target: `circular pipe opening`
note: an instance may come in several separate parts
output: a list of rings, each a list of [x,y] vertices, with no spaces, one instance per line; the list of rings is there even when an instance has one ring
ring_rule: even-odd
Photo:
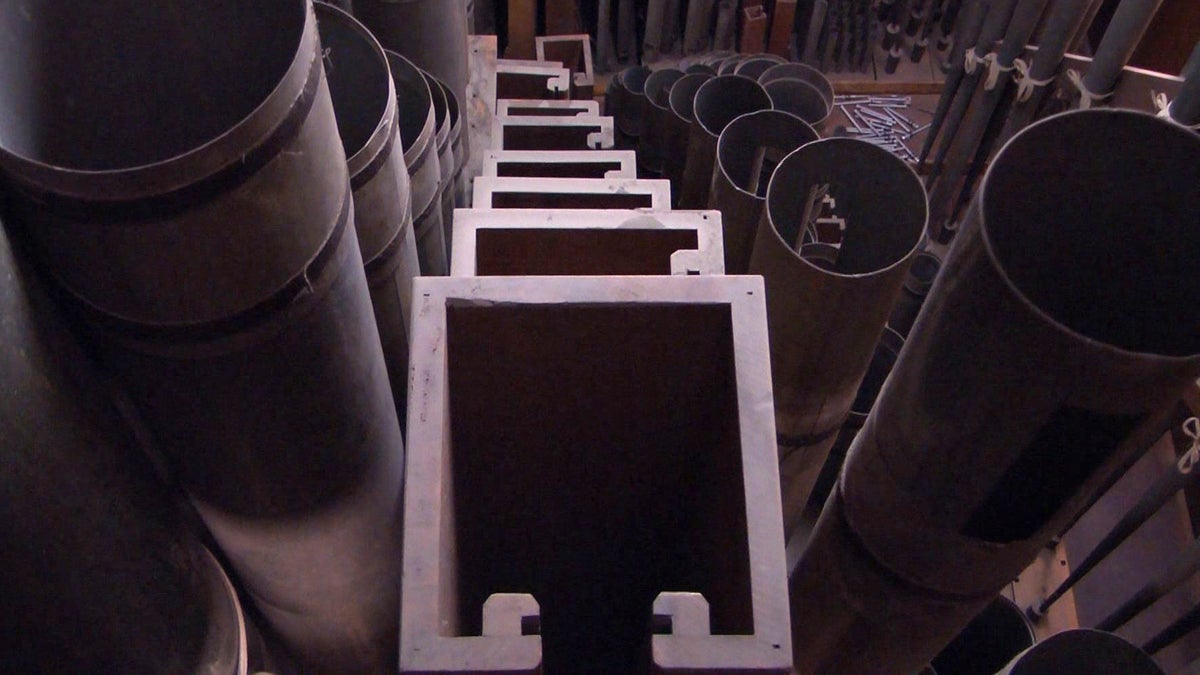
[[[1021,609],[1008,598],[1001,596],[994,600],[961,631],[932,661],[932,666],[937,672],[952,675],[992,675],[1004,667],[1017,655],[1032,646],[1035,642],[1033,630]]]
[[[680,118],[689,122],[694,119],[694,103],[696,94],[700,87],[708,81],[715,78],[711,75],[697,73],[687,75],[677,80],[670,90],[668,98],[671,111]]]
[[[684,77],[684,73],[678,69],[669,68],[655,72],[647,78],[644,87],[645,95],[652,105],[662,109],[668,108],[669,104],[670,91],[678,80]]]
[[[432,93],[420,70],[406,58],[392,51],[386,51],[396,91],[402,148],[407,155],[425,132],[430,113],[433,106]]]
[[[735,69],[734,73],[757,80],[762,74],[772,67],[785,63],[787,63],[778,57],[766,55],[761,55],[748,58],[742,61]]]
[[[741,62],[743,58],[741,55],[733,55],[723,59],[716,64],[714,64],[717,69],[719,75],[731,75],[735,74],[736,68]]]
[[[307,21],[307,4],[298,0],[266,0],[250,3],[208,3],[179,0],[117,0],[101,3],[30,0],[0,4],[0,149],[27,162],[77,171],[115,171],[160,163],[208,144],[247,118],[270,96],[295,60]]]
[[[908,275],[905,280],[904,285],[912,293],[919,296],[927,295],[935,280],[941,266],[941,259],[935,254],[928,252],[922,252],[915,257],[910,267]]]
[[[647,79],[652,75],[652,70],[643,66],[631,66],[620,73],[622,86],[630,93],[636,95],[643,95]]]
[[[889,327],[885,327],[879,342],[875,348],[872,359],[857,392],[851,407],[851,414],[860,416],[864,420],[871,410],[904,345],[905,338]]]
[[[1148,655],[1123,639],[1110,633],[1089,629],[1076,629],[1059,633],[1030,648],[1011,661],[1005,669],[999,672],[1005,675],[1042,675],[1048,673],[1120,673],[1124,675],[1163,675],[1162,671]]]
[[[834,101],[834,93],[832,85],[828,78],[818,70],[802,63],[788,63],[774,66],[768,69],[758,77],[759,83],[765,85],[770,82],[783,79],[797,79],[808,83],[816,87],[831,106]]]
[[[347,157],[352,157],[364,147],[379,127],[387,111],[390,93],[388,63],[382,49],[369,32],[358,22],[340,9],[319,2],[314,4],[317,17],[321,44],[324,50],[324,64],[343,148]]]
[[[776,169],[767,192],[766,211],[780,244],[793,250],[801,231],[803,214],[812,186],[829,184],[829,194],[836,202],[835,214],[845,220],[845,229],[833,274],[862,275],[876,273],[898,264],[912,253],[919,244],[927,222],[928,212],[925,190],[919,178],[907,164],[888,151],[856,139],[834,138],[808,143],[787,156]]]
[[[754,80],[734,75],[714,78],[702,84],[695,94],[694,113],[695,119],[705,131],[715,137],[735,118],[746,113],[772,108],[771,100],[764,89]]]
[[[774,108],[794,114],[810,124],[819,125],[824,122],[831,112],[831,106],[818,89],[811,84],[797,79],[778,79],[763,85],[771,100]]]
[[[983,241],[999,270],[1017,294],[1048,318],[1079,335],[1128,351],[1179,357],[1200,354],[1200,284],[1190,282],[1200,250],[1200,136],[1167,121],[1133,111],[1095,110],[1060,114],[1033,125],[1014,137],[997,156],[980,190]]]
[[[728,124],[718,139],[717,160],[720,170],[729,183],[746,193],[765,199],[767,187],[774,169],[784,156],[802,145],[818,140],[819,135],[805,122],[791,113],[775,110],[762,110],[741,115]]]

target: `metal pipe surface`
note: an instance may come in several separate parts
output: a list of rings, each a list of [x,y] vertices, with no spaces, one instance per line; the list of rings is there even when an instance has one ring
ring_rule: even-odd
[[[670,91],[676,82],[685,75],[682,71],[672,68],[667,68],[655,72],[648,77],[644,86],[643,134],[641,135],[637,156],[641,167],[650,174],[662,175],[664,163],[664,150],[668,123],[671,112],[669,106]]]
[[[993,675],[1008,664],[1015,657],[1036,643],[1034,630],[1022,609],[1002,594],[988,604],[932,661],[931,666],[935,672],[962,675]]]
[[[1200,318],[1200,286],[1177,283],[1200,251],[1200,233],[1193,227],[1200,202],[1200,137],[1164,120],[1129,111],[1103,110],[1062,114],[1035,124],[1014,138],[994,161],[889,380],[857,439],[791,581],[794,647],[800,672],[915,671],[931,658],[972,616],[1019,573],[1104,482],[1110,470],[1150,445],[1184,389],[1200,375],[1200,341],[1192,327]],[[1158,216],[1132,230],[1125,226],[1127,214],[1150,211]],[[1127,166],[1153,166],[1153,172],[1130,175]]]
[[[672,206],[678,208],[686,164],[689,134],[691,125],[694,120],[694,106],[695,94],[704,83],[713,78],[714,74],[700,73],[690,73],[676,81],[670,91],[668,101],[671,114],[666,119],[662,144],[663,166],[662,175],[671,182]]]
[[[738,5],[738,0],[717,0],[716,20],[713,32],[713,49],[720,50],[731,50],[735,48],[736,21]]]
[[[244,675],[246,667],[244,620],[224,574],[190,531],[169,489],[161,482],[61,314],[42,278],[23,262],[0,227],[0,441],[5,463],[0,479],[0,584],[4,589],[4,611],[0,620],[0,651],[7,671],[30,673],[134,672],[144,673],[203,672]]]
[[[445,244],[440,193],[443,172],[440,165],[437,136],[438,115],[434,105],[433,93],[422,71],[401,55],[385,50],[396,91],[400,121],[400,132],[412,193],[413,230],[416,243],[420,270],[423,275],[444,275],[449,271]]]
[[[1120,75],[1149,26],[1162,3],[1162,0],[1121,0],[1096,50],[1091,63],[1081,81],[1088,91],[1101,96],[1111,94]]]
[[[961,26],[956,29],[954,43],[949,53],[948,61],[950,69],[946,76],[942,94],[926,135],[925,141],[919,154],[919,162],[924,163],[936,141],[965,73],[964,61],[966,49],[973,48],[977,41],[987,12],[990,0],[964,0],[966,9],[962,17]]]
[[[1174,100],[1170,103],[1168,111],[1171,118],[1183,126],[1194,127],[1200,123],[1200,43],[1198,43],[1185,65],[1181,74],[1185,80]]]
[[[463,3],[441,0],[353,0],[354,14],[375,36],[384,48],[404,56],[419,68],[430,73],[448,85],[456,96],[465,97],[469,82],[466,9]]]
[[[406,412],[412,281],[420,272],[412,221],[412,197],[399,129],[396,93],[385,52],[365,28],[345,12],[323,3],[314,3],[333,101],[353,192],[355,226],[398,417],[402,423]]]
[[[90,337],[100,361],[120,379],[178,479],[264,616],[310,673],[372,671],[395,668],[403,446],[353,221],[349,175],[324,71],[313,4],[301,0],[273,0],[248,6],[185,3],[91,3],[63,12],[57,3],[28,3],[0,14],[3,35],[41,38],[1,41],[0,167],[12,183],[13,224],[23,228]],[[44,74],[36,95],[16,87],[15,69],[33,66]],[[23,114],[36,101],[42,114]]]
[[[785,535],[795,533],[809,496],[837,434],[849,412],[909,266],[916,253],[927,222],[926,197],[918,177],[906,163],[884,149],[862,141],[839,138],[811,142],[790,153],[779,165],[772,176],[748,271],[765,277],[776,423],[780,453]],[[830,270],[796,253],[804,228],[802,221],[812,187],[828,183],[830,197],[836,200],[835,214],[846,221],[837,261]]]
[[[621,72],[620,77],[621,87],[619,105],[611,114],[614,118],[614,127],[632,148],[636,148],[640,140],[644,125],[646,102],[645,85],[652,72],[649,68],[640,65],[629,67]]]
[[[762,85],[770,98],[774,109],[793,114],[812,126],[819,133],[823,130],[833,107],[831,102],[827,100],[819,89],[810,83],[796,79],[776,79]]]
[[[750,56],[741,61],[734,70],[734,74],[736,74],[753,79],[758,80],[763,73],[774,66],[783,65],[787,63],[783,58],[769,54],[759,54]]]
[[[1164,570],[1149,581],[1119,606],[1098,622],[1095,627],[1100,630],[1115,631],[1146,609],[1200,571],[1200,539],[1197,539],[1186,549]]]
[[[1124,675],[1164,675],[1162,671],[1146,653],[1116,635],[1089,629],[1075,629],[1056,634],[1020,654],[996,675],[1043,675],[1051,673],[1110,673]]]
[[[451,253],[452,223],[455,201],[455,180],[456,162],[451,135],[453,124],[446,87],[428,72],[422,72],[431,93],[437,122],[435,137],[437,147],[440,175],[439,190],[437,198],[437,206],[441,211],[441,225],[443,232],[443,239],[448,263]]]
[[[903,283],[902,291],[893,307],[888,319],[888,326],[903,337],[907,337],[918,316],[926,298],[941,267],[941,258],[931,252],[925,251],[916,256]]]
[[[765,90],[754,80],[734,75],[715,77],[703,83],[696,91],[692,108],[694,117],[689,126],[685,164],[679,191],[679,207],[686,209],[701,209],[707,206],[713,175],[718,137],[728,123],[740,115],[754,111],[772,109],[771,101]]]
[[[767,187],[775,169],[785,156],[804,144],[818,140],[819,136],[809,124],[792,114],[776,110],[763,110],[742,115],[727,125],[719,137],[709,207],[722,212],[726,274],[746,274],[765,202]]]
[[[715,0],[689,0],[685,22],[684,45],[684,53],[691,54],[706,51],[710,45],[710,37],[713,25]]]
[[[810,84],[817,88],[825,99],[831,106],[834,102],[834,93],[832,84],[826,76],[818,70],[802,63],[789,63],[775,66],[762,73],[758,78],[758,82],[764,86],[773,81],[781,79],[794,79],[801,80]]]

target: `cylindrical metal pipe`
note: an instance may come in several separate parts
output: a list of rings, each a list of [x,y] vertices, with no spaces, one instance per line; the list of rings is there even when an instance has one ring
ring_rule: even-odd
[[[353,0],[354,14],[375,36],[384,48],[402,55],[419,68],[430,73],[443,82],[459,97],[465,98],[469,82],[466,10],[463,3],[440,0]]]
[[[760,54],[745,58],[738,63],[734,70],[734,74],[736,74],[753,79],[758,80],[762,74],[774,66],[783,65],[787,63],[783,58],[769,54]]]
[[[245,674],[246,666],[244,619],[225,574],[189,530],[169,490],[159,479],[61,315],[41,278],[21,260],[0,228],[0,434],[5,466],[0,478],[0,586],[4,588],[4,611],[0,617],[0,652],[8,672],[36,673],[107,672]]]
[[[715,76],[705,73],[691,73],[677,80],[671,88],[668,99],[671,114],[666,119],[665,131],[662,143],[663,169],[663,177],[669,179],[671,185],[672,205],[678,208],[686,164],[686,158],[690,128],[694,118],[694,106],[695,94],[702,85]]]
[[[620,74],[620,83],[619,98],[612,101],[618,106],[610,112],[614,119],[614,129],[625,142],[618,142],[618,147],[637,148],[644,127],[645,97],[645,85],[652,72],[649,68],[637,65],[625,69]]]
[[[738,6],[738,0],[717,0],[716,22],[713,31],[713,49],[722,50],[726,49],[731,50],[735,48],[736,17]]]
[[[832,105],[814,85],[797,79],[776,79],[762,85],[770,98],[774,109],[784,111],[795,115],[810,125],[819,133],[823,131],[828,118],[832,110]]]
[[[998,675],[1044,675],[1052,673],[1110,673],[1124,675],[1164,675],[1162,671],[1146,653],[1116,635],[1089,629],[1074,629],[1055,634],[1017,656]]]
[[[815,66],[819,62],[821,42],[820,38],[828,10],[828,0],[815,0],[807,27],[804,52],[802,58],[804,63],[811,66]]]
[[[1169,105],[1168,112],[1171,118],[1183,126],[1194,127],[1200,123],[1200,43],[1198,43],[1192,53],[1181,72],[1184,82],[1175,98]]]
[[[832,84],[826,76],[818,70],[802,63],[789,63],[775,66],[769,69],[758,77],[758,82],[764,86],[773,81],[781,79],[794,79],[801,80],[810,84],[817,88],[831,107],[834,101],[834,93]]]
[[[386,51],[397,96],[401,139],[412,192],[413,227],[421,274],[426,275],[444,275],[448,273],[448,261],[445,244],[440,195],[442,171],[438,154],[437,135],[438,118],[432,92],[421,70],[398,53]]]
[[[738,54],[734,54],[721,59],[717,64],[718,75],[733,75],[743,59],[742,55]]]
[[[742,115],[727,125],[717,141],[717,158],[708,208],[721,210],[726,274],[746,274],[762,214],[767,187],[775,168],[784,157],[797,148],[820,138],[809,124],[792,114],[776,110],[763,110]]]
[[[765,90],[754,80],[734,75],[713,78],[701,84],[696,91],[692,108],[693,119],[689,126],[685,163],[679,194],[679,206],[685,209],[701,209],[707,206],[713,174],[718,137],[728,123],[742,114],[771,108],[771,101]]]
[[[931,664],[935,672],[958,675],[993,675],[1004,667],[1019,654],[1033,646],[1036,641],[1034,630],[1024,613],[1013,601],[1003,596],[999,596],[986,606],[933,660]]]
[[[454,177],[456,166],[451,135],[453,125],[446,87],[428,72],[422,72],[430,90],[437,120],[435,136],[440,174],[439,190],[437,198],[438,207],[441,211],[441,225],[443,232],[443,240],[448,261],[451,255],[452,223],[455,195],[455,186]]]
[[[1117,80],[1153,19],[1163,0],[1122,0],[1114,13],[1096,50],[1091,63],[1082,79],[1084,87],[1095,95],[1106,95],[1112,92]]]
[[[670,90],[678,80],[685,76],[679,69],[667,68],[655,72],[648,77],[644,86],[643,132],[641,136],[637,155],[640,168],[649,174],[662,175],[664,163],[664,144],[668,119],[671,114],[669,103]]]
[[[311,672],[395,668],[403,445],[353,223],[349,176],[320,55],[315,12],[304,0],[274,0],[249,6],[176,2],[79,5],[66,11],[56,2],[27,3],[0,13],[3,35],[39,37],[0,41],[0,67],[44,72],[36,92],[12,88],[1,94],[0,166],[13,182],[13,211],[78,314],[104,364],[120,378],[173,470],[265,617]],[[7,73],[0,80],[8,88],[23,80]],[[36,103],[40,114],[23,114]]]
[[[902,291],[893,307],[888,319],[888,326],[904,337],[908,336],[941,267],[941,258],[931,252],[926,251],[916,255],[902,286]]]
[[[412,279],[420,274],[412,223],[410,180],[405,163],[399,128],[396,94],[386,55],[370,33],[348,14],[325,3],[315,3],[331,95],[347,161],[353,195],[355,225],[397,414],[403,427],[406,412]]]
[[[1102,110],[1054,116],[1021,132],[996,158],[879,400],[855,442],[791,583],[793,646],[800,672],[861,672],[917,670],[983,606],[1017,575],[1103,483],[1110,470],[1150,444],[1182,391],[1200,375],[1200,341],[1193,328],[1200,317],[1200,286],[1179,283],[1200,251],[1200,233],[1193,227],[1200,204],[1200,137],[1166,121],[1131,111]],[[1127,213],[1157,214],[1134,231],[1124,226]],[[1154,167],[1131,176],[1130,165]]]
[[[664,26],[666,22],[667,0],[649,0],[646,7],[643,43],[643,62],[649,63],[658,59],[664,40]]]
[[[780,453],[785,535],[794,533],[831,446],[850,409],[912,259],[916,255],[927,218],[925,192],[917,176],[906,163],[884,149],[862,141],[839,138],[811,142],[788,155],[774,170],[748,271],[765,279],[777,432]],[[815,186],[828,185],[836,216],[845,220],[845,229],[833,269],[819,265],[796,252],[807,226],[803,222]]]

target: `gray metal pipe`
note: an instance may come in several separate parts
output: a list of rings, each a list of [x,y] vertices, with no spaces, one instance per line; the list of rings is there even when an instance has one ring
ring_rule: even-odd
[[[742,114],[772,108],[771,101],[765,90],[754,80],[734,75],[726,75],[713,78],[701,84],[696,91],[692,108],[694,117],[689,126],[685,164],[679,192],[679,206],[685,209],[701,209],[707,206],[713,175],[718,137],[728,123]]]
[[[644,87],[643,99],[645,107],[642,114],[643,124],[643,133],[641,134],[637,156],[640,167],[649,174],[659,175],[663,174],[666,129],[671,113],[669,106],[670,91],[676,82],[685,75],[682,71],[672,68],[666,68],[655,72],[647,78]]]
[[[369,32],[346,12],[318,2],[315,6],[338,127],[346,155],[354,203],[355,225],[394,400],[402,426],[406,412],[412,279],[420,275],[412,218],[412,197],[399,129],[396,94],[386,55]]]
[[[13,217],[34,242],[43,263],[62,288],[105,366],[119,377],[173,471],[266,619],[310,672],[378,670],[395,667],[403,445],[353,222],[349,175],[323,67],[313,4],[300,0],[274,0],[249,6],[176,2],[85,5],[63,12],[58,3],[28,3],[4,13],[2,34],[40,37],[0,42],[0,68],[43,71],[37,101],[75,103],[46,105],[38,116],[20,112],[33,102],[9,71],[4,74],[0,166],[14,186]]]
[[[428,72],[423,72],[432,97],[437,122],[435,135],[440,173],[439,190],[436,201],[441,212],[441,224],[447,261],[451,255],[452,223],[455,200],[455,182],[456,162],[451,135],[453,124],[446,87]]]
[[[354,14],[375,36],[384,48],[402,55],[418,67],[446,83],[457,96],[465,98],[469,82],[466,9],[463,3],[439,0],[353,0]]]
[[[1181,75],[1185,80],[1175,98],[1170,104],[1168,110],[1170,117],[1181,125],[1194,127],[1200,123],[1200,43],[1198,43],[1185,65]]]
[[[774,109],[784,111],[795,115],[809,124],[820,134],[823,130],[833,108],[832,103],[826,99],[820,90],[810,83],[796,79],[776,79],[762,85],[770,98]]]
[[[927,221],[926,195],[918,177],[906,163],[884,149],[855,139],[837,138],[807,143],[781,161],[770,181],[765,206],[749,264],[749,273],[762,275],[765,279],[776,424],[780,455],[785,537],[797,531],[808,498],[839,430],[846,419],[912,259],[916,255]],[[801,220],[813,186],[827,184],[837,204],[835,214],[846,221],[836,263],[830,269],[796,253],[805,227]]]
[[[616,50],[612,30],[612,0],[599,0],[597,12],[597,36],[596,69],[600,72],[613,72],[616,68]]]
[[[767,187],[775,168],[783,158],[797,148],[818,139],[818,135],[809,124],[792,114],[776,110],[763,110],[742,115],[728,124],[719,136],[709,208],[721,210],[726,274],[746,274],[765,202]]]
[[[1091,63],[1082,79],[1084,87],[1094,94],[1103,96],[1111,93],[1123,69],[1126,65],[1162,3],[1162,0],[1121,0],[1096,50]]]
[[[811,11],[806,33],[805,44],[802,60],[805,64],[815,67],[818,63],[820,58],[821,36],[828,10],[828,0],[815,0]]]
[[[685,21],[684,44],[684,54],[693,54],[705,51],[709,48],[711,32],[713,28],[713,23],[715,0],[689,0],[687,13]]]
[[[686,164],[686,157],[690,128],[694,118],[694,105],[695,95],[701,85],[715,76],[707,73],[689,73],[675,82],[669,93],[669,105],[671,113],[666,119],[662,144],[663,164],[662,176],[671,182],[672,206],[678,207]]]
[[[787,61],[781,57],[771,54],[756,54],[748,57],[742,60],[735,68],[734,73],[746,77],[753,79],[758,80],[763,73],[775,66],[787,64]]]
[[[417,247],[420,271],[424,275],[444,275],[448,273],[448,260],[446,251],[440,194],[443,171],[440,164],[437,134],[438,116],[434,104],[433,93],[422,71],[410,61],[396,53],[385,50],[396,90],[400,120],[400,131],[412,194],[413,229]]]
[[[996,675],[1044,675],[1050,673],[1119,673],[1123,675],[1165,675],[1147,654],[1118,636],[1100,631],[1088,629],[1075,629],[1056,634],[1020,654]]]
[[[1145,652],[1152,655],[1173,644],[1193,631],[1200,626],[1200,604],[1191,609],[1145,642],[1141,647]]]
[[[646,102],[645,85],[652,72],[648,67],[634,65],[620,72],[620,88],[617,92],[618,96],[612,100],[616,108],[609,113],[614,119],[614,127],[622,141],[617,143],[618,147],[637,148],[644,126]]]
[[[1107,631],[1114,631],[1123,626],[1129,621],[1200,571],[1200,539],[1197,539],[1186,549],[1164,570],[1149,581],[1097,623],[1095,628]]]
[[[638,64],[638,48],[636,43],[637,31],[636,6],[634,0],[617,0],[618,13],[617,18],[617,32],[616,39],[618,59],[623,63]]]
[[[775,80],[784,79],[796,79],[809,83],[818,89],[831,107],[834,102],[834,93],[832,84],[826,76],[818,70],[802,63],[789,63],[774,66],[765,71],[757,78],[759,83],[764,86]]]
[[[135,672],[146,673],[245,673],[246,637],[237,598],[219,566],[191,532],[170,490],[162,483],[110,399],[110,394],[59,312],[42,278],[21,260],[0,227],[0,430],[4,464],[0,479],[0,585],[4,590],[4,611],[0,616],[0,650],[6,671],[29,673]]]
[[[735,41],[736,23],[739,0],[717,0],[716,20],[713,35],[713,50],[733,50],[736,46]]]
[[[643,62],[648,63],[658,60],[664,41],[664,26],[666,22],[667,0],[649,0],[647,4],[643,43]]]
[[[924,163],[936,141],[965,73],[964,59],[966,50],[973,47],[977,41],[986,16],[990,0],[963,0],[965,7],[962,17],[961,26],[956,28],[954,43],[949,53],[949,68],[943,87],[943,91],[926,135],[925,141],[919,155],[919,162]]]
[[[1193,328],[1200,315],[1200,286],[1178,283],[1200,250],[1194,215],[1200,207],[1200,137],[1164,120],[1131,111],[1103,110],[1062,114],[1033,125],[1013,139],[994,161],[889,380],[857,439],[791,581],[793,643],[799,672],[916,671],[1028,564],[1103,483],[1109,471],[1149,445],[1182,392],[1200,373],[1200,341]],[[1127,214],[1150,211],[1159,216],[1133,230],[1124,226]],[[1130,165],[1154,168],[1131,176]]]

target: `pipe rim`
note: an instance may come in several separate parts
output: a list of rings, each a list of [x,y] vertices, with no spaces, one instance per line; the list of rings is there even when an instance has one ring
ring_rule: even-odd
[[[669,110],[670,92],[676,82],[684,76],[684,72],[674,68],[667,68],[656,71],[647,78],[644,86],[644,90],[647,101],[654,107],[664,111]]]
[[[704,82],[696,91],[693,111],[695,122],[708,134],[716,140],[729,122],[742,114],[773,108],[772,103],[766,91],[755,80],[735,75],[722,75]]]
[[[717,76],[699,73],[686,75],[675,82],[669,95],[669,107],[673,115],[684,121],[689,123],[694,120],[694,102],[696,93],[702,85]]]
[[[622,86],[625,91],[635,96],[640,96],[644,95],[644,89],[647,81],[653,72],[647,67],[639,65],[635,65],[627,68],[620,72],[620,81]]]
[[[1056,138],[1061,139],[1081,124],[1089,124],[1105,132],[1101,137],[1103,148],[1097,148],[1090,161],[1082,161],[1076,152],[1071,167],[1083,167],[1081,171],[1092,172],[1116,156],[1111,151],[1114,143],[1121,147],[1132,147],[1133,143],[1122,145],[1120,139],[1107,133],[1122,123],[1142,127],[1142,133],[1128,135],[1140,141],[1137,150],[1149,143],[1148,136],[1161,135],[1163,141],[1156,144],[1155,150],[1169,148],[1176,151],[1189,144],[1193,169],[1200,164],[1200,136],[1167,120],[1143,112],[1119,109],[1093,109],[1070,111],[1054,115],[1029,126],[1014,136],[1000,151],[986,173],[971,208],[978,217],[980,236],[987,258],[1005,285],[1026,308],[1055,330],[1104,352],[1128,357],[1157,360],[1170,364],[1200,362],[1200,342],[1187,348],[1188,353],[1168,353],[1120,345],[1071,326],[1064,320],[1035,300],[1010,273],[1013,269],[1002,260],[1013,251],[1003,252],[996,210],[1004,205],[1004,200],[991,197],[1009,164],[1019,162],[1024,145],[1044,149],[1046,142]],[[1068,193],[1071,187],[1060,170],[1054,174],[1055,180],[1040,183],[1041,190],[1059,188]],[[1098,227],[1093,230],[1100,235],[1127,230],[1118,227]],[[1186,341],[1177,336],[1170,336],[1172,346]],[[1098,190],[1100,199],[1118,190]],[[1159,175],[1160,180],[1152,181],[1157,187],[1170,177]],[[1195,248],[1200,253],[1200,235],[1196,235]],[[1120,155],[1120,162],[1128,161],[1127,150]],[[1034,152],[1049,160],[1052,153]],[[1149,161],[1139,167],[1161,166]],[[1112,269],[1129,271],[1122,266],[1113,265]],[[1032,198],[1019,201],[1027,205]],[[1097,305],[1112,306],[1109,301]],[[1164,321],[1177,317],[1163,316]],[[1122,197],[1128,197],[1127,192],[1121,191]]]
[[[1091,662],[1096,665],[1102,663],[1111,664],[1112,656],[1122,656],[1124,666],[1142,666],[1144,675],[1163,672],[1148,654],[1133,644],[1114,634],[1090,628],[1079,628],[1058,633],[1021,652],[1001,671],[999,675],[1050,672],[1042,669],[1055,664],[1079,667],[1086,666],[1071,658],[1085,653],[1097,659]],[[1070,661],[1060,661],[1056,659],[1069,659]]]
[[[726,167],[728,154],[747,147],[750,141],[761,140],[769,134],[774,136],[767,141],[776,141],[783,136],[805,136],[809,139],[786,149],[787,153],[819,139],[819,134],[805,121],[792,113],[781,110],[772,109],[749,112],[739,116],[729,123],[717,138],[716,165],[724,181],[740,193],[759,202],[765,202],[766,196],[761,197],[745,188],[741,181],[732,178]],[[751,132],[739,137],[743,127],[747,128]],[[756,145],[769,145],[765,142]],[[761,133],[753,134],[754,130]],[[772,144],[773,149],[778,147]]]
[[[436,120],[436,129],[435,134],[437,147],[441,150],[449,140],[450,130],[450,121],[449,106],[442,83],[427,71],[421,70],[421,74],[425,80],[430,91]]]
[[[432,93],[420,70],[408,59],[396,52],[385,49],[398,101],[397,105],[401,140],[405,161],[411,173],[414,165],[431,141],[436,132],[436,121]],[[411,117],[405,114],[409,112],[413,113]]]
[[[815,127],[820,127],[827,121],[832,112],[833,107],[816,86],[803,80],[792,78],[783,78],[770,81],[763,86],[772,102],[774,108],[791,112]],[[806,103],[810,100],[821,102],[820,113],[811,115],[816,119],[810,119],[809,114],[802,114],[810,111],[802,110],[797,103],[802,102]],[[798,101],[794,96],[798,94],[809,99],[802,98]],[[789,99],[785,99],[784,95],[794,95]]]
[[[757,54],[745,58],[735,67],[734,74],[742,75],[756,80],[767,70],[777,65],[788,63],[780,57],[769,54]]]
[[[56,161],[44,161],[14,150],[0,138],[0,163],[18,179],[29,183],[49,185],[55,193],[80,199],[129,200],[149,197],[177,190],[239,163],[247,147],[255,146],[272,132],[302,93],[311,69],[321,66],[316,54],[317,37],[315,13],[308,2],[293,0],[275,0],[281,5],[291,5],[297,16],[287,16],[277,10],[279,31],[285,29],[285,21],[300,20],[294,27],[294,40],[290,38],[291,55],[283,72],[269,78],[274,83],[255,104],[216,134],[202,141],[192,141],[184,151],[173,151],[169,155],[132,161],[127,165],[108,168],[73,167]]]
[[[785,63],[770,68],[757,78],[759,83],[765,86],[769,82],[780,79],[799,79],[815,86],[832,106],[834,99],[834,91],[831,81],[820,71],[804,63]]]

